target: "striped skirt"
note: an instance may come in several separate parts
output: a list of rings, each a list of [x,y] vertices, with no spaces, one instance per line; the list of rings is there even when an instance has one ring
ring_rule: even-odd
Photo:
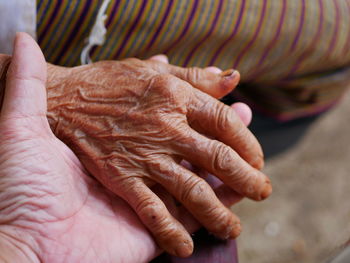
[[[188,0],[111,0],[107,10],[106,26],[107,30],[105,45],[93,48],[90,54],[92,61],[118,59],[129,57],[147,58],[155,54],[162,53],[168,55],[171,63],[181,66],[191,66],[204,67],[213,65],[224,69],[233,67],[241,71],[242,83],[233,95],[251,105],[254,109],[280,120],[287,120],[317,113],[326,110],[339,100],[350,82],[350,0]],[[48,61],[57,65],[72,66],[80,65],[80,55],[95,21],[102,0],[37,0],[37,27],[38,41]]]

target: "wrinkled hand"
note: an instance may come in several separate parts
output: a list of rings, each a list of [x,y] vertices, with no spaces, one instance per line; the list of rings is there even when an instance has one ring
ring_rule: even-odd
[[[107,190],[87,174],[83,167],[70,149],[52,134],[46,117],[45,66],[44,59],[39,49],[27,35],[20,34],[16,40],[14,56],[8,73],[6,95],[1,109],[0,124],[0,262],[7,255],[12,256],[5,262],[92,262],[119,262],[138,263],[147,262],[159,252],[152,238],[133,210],[123,201]],[[155,190],[179,221],[191,232],[199,226],[183,207],[175,205],[167,192],[158,185]],[[240,196],[221,185],[215,191],[225,205],[230,205],[240,200]],[[245,108],[235,104],[237,112]],[[6,251],[1,250],[5,244]],[[249,114],[244,114],[249,120]]]
[[[240,232],[239,219],[221,203],[209,185],[200,177],[181,166],[179,162],[183,159],[213,174],[241,195],[257,200],[265,199],[271,193],[271,186],[267,177],[259,171],[263,164],[262,150],[256,140],[231,108],[201,91],[205,91],[214,96],[221,96],[233,89],[239,80],[239,75],[232,70],[217,74],[198,69],[183,69],[153,60],[143,61],[136,59],[127,59],[119,62],[106,61],[73,68],[50,67],[48,86],[48,116],[51,127],[55,134],[73,150],[89,172],[110,190],[127,201],[154,236],[160,246],[170,253],[186,257],[192,253],[193,246],[191,237],[182,225],[169,212],[164,204],[151,189],[155,184],[160,184],[192,213],[197,220],[211,232],[221,238],[236,238]]]
[[[112,194],[86,173],[83,167],[71,150],[54,136],[50,129],[46,116],[46,96],[45,85],[46,65],[42,54],[36,43],[26,35],[20,34],[16,41],[15,51],[8,74],[6,91],[0,119],[0,244],[7,243],[19,250],[20,261],[13,258],[6,262],[131,262],[147,262],[155,256],[157,248],[153,240],[136,215],[124,201]],[[7,251],[0,251],[0,262],[3,257]]]

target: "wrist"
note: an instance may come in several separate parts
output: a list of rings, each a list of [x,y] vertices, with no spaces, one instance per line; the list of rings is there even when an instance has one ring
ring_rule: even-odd
[[[31,247],[26,242],[22,240],[23,235],[17,234],[11,234],[6,231],[0,230],[0,262],[27,263],[35,263],[40,261],[37,255]]]

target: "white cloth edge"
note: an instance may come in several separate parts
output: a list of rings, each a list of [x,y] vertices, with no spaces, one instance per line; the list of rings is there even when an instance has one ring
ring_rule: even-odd
[[[14,39],[17,32],[25,32],[31,35],[36,40],[36,0],[0,0],[0,53],[5,54],[12,54],[12,48]]]

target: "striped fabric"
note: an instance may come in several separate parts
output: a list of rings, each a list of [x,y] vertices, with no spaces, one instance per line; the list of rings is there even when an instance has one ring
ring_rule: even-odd
[[[123,0],[112,0],[108,7],[107,33],[105,46],[94,48],[90,54],[93,61],[131,57],[145,58],[162,52],[168,55],[171,63],[182,66],[195,66],[202,67],[214,65],[224,69],[234,67],[241,72],[243,85],[236,90],[235,95],[257,109],[281,120],[286,120],[323,111],[339,100],[350,81],[350,0]],[[103,0],[37,0],[37,25],[38,41],[44,52],[48,61],[59,65],[72,66],[79,65],[80,55]]]

